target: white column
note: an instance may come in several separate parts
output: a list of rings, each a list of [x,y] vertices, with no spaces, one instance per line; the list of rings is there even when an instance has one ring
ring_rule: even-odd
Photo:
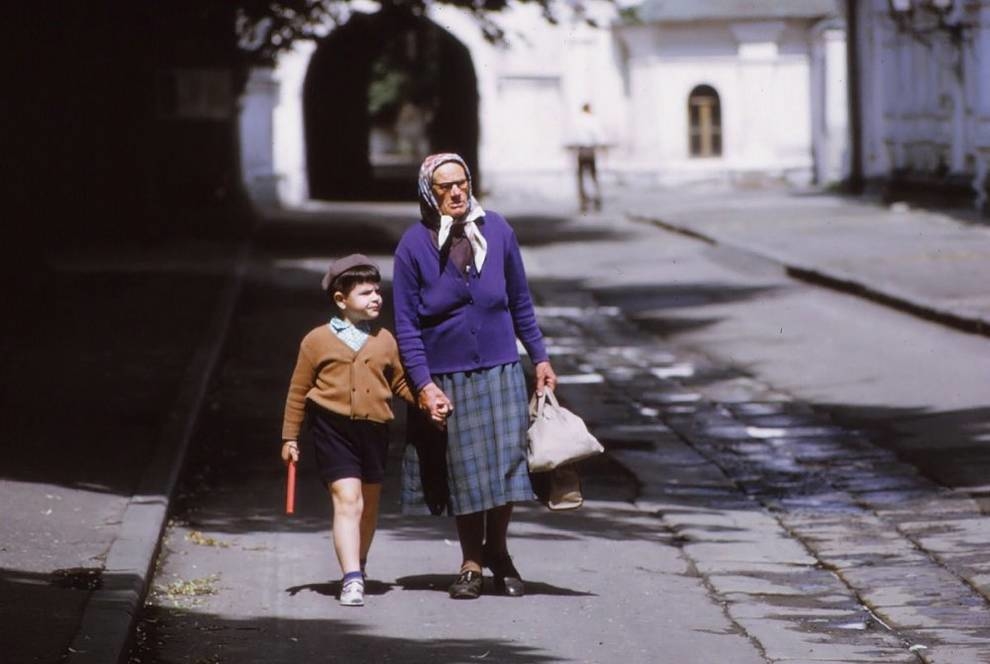
[[[984,0],[975,16],[976,26],[973,30],[972,39],[973,56],[970,61],[973,66],[967,68],[967,75],[973,77],[972,83],[974,87],[973,100],[973,129],[971,135],[975,160],[974,179],[972,185],[977,194],[976,204],[978,209],[990,214],[990,202],[987,189],[990,185],[990,79],[990,22],[990,0]]]
[[[277,202],[276,179],[273,157],[273,110],[276,104],[279,87],[270,68],[253,68],[250,73],[241,101],[241,106],[239,122],[242,179],[251,198],[259,203],[272,204]]]
[[[763,22],[759,23],[732,24],[731,29],[738,42],[739,76],[740,88],[748,91],[743,110],[743,125],[747,128],[740,156],[744,167],[756,168],[773,162],[775,146],[771,138],[775,135],[772,125],[774,115],[765,111],[774,101],[770,94],[774,87],[774,71],[778,57],[778,41],[785,25],[780,22]]]
[[[812,46],[812,57],[811,62],[813,137],[816,161],[815,166],[817,180],[821,184],[838,181],[847,175],[849,170],[848,139],[848,107],[845,29],[835,24],[825,24],[818,28]]]
[[[877,16],[875,4],[860,2],[856,4],[858,34],[849,36],[858,40],[859,62],[852,64],[860,70],[859,99],[862,132],[860,150],[865,178],[873,178],[885,176],[891,168],[891,157],[886,138],[891,120],[885,107],[897,85],[897,68],[885,55],[890,35],[882,17]]]
[[[303,84],[310,60],[315,48],[314,42],[297,42],[289,52],[280,56],[275,71],[275,77],[280,85],[279,102],[273,113],[274,168],[278,178],[278,198],[280,203],[287,206],[299,206],[309,199],[303,114]]]
[[[990,71],[990,0],[984,0],[976,18],[976,26],[973,32],[973,43],[972,47],[975,54],[975,67],[970,70],[970,75],[975,77],[976,91],[976,108],[977,114],[988,121],[990,121]]]

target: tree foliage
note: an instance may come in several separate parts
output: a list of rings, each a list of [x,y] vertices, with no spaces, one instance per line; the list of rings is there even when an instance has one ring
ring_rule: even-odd
[[[349,14],[350,0],[234,0],[213,0],[237,7],[236,31],[243,49],[259,62],[273,62],[280,51],[287,50],[295,40],[320,37],[329,27],[341,24]],[[492,16],[510,6],[510,0],[380,0],[382,10],[407,11],[421,16],[432,2],[459,7],[474,15],[485,39],[497,43],[504,39],[505,33]],[[544,18],[551,23],[557,23],[555,0],[516,0],[540,6]],[[583,14],[583,0],[565,0],[566,7]]]

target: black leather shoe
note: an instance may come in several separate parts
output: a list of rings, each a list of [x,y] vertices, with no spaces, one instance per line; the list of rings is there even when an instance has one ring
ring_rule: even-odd
[[[449,591],[450,597],[454,599],[477,599],[482,594],[483,584],[482,574],[471,570],[467,570],[460,573],[455,582],[450,586]]]
[[[486,548],[483,552],[483,564],[492,570],[494,583],[497,590],[505,595],[515,597],[521,597],[525,595],[525,585],[514,565],[511,558],[507,553],[495,558]]]

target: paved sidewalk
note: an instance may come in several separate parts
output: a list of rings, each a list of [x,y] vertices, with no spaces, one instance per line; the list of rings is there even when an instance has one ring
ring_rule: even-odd
[[[9,440],[32,443],[11,446],[0,484],[4,516],[0,523],[1,653],[11,662],[107,662],[103,654],[121,652],[121,630],[128,627],[141,597],[174,480],[236,296],[238,253],[233,247],[196,243],[157,250],[107,251],[57,257],[58,312],[59,333],[4,338],[8,375],[25,377],[2,401]],[[832,197],[736,192],[723,198],[694,191],[626,194],[621,205],[628,214],[773,260],[805,278],[822,278],[976,332],[990,330],[990,230],[924,211],[894,212],[865,203]],[[382,216],[364,206],[339,207],[354,226],[344,246],[338,229],[314,232],[301,213],[298,238],[280,241],[296,268],[317,272],[322,264],[308,257],[368,248],[386,256],[402,227],[365,224]],[[919,541],[931,540],[966,592],[987,594],[987,569],[966,546],[986,533],[961,542],[939,540],[933,529],[941,516],[936,511],[895,525]],[[641,512],[615,511],[616,505],[591,505],[593,512],[642,532],[657,510],[667,512],[659,541],[699,528],[710,514],[688,509],[699,520],[681,525],[671,515],[687,507],[680,498],[671,510],[669,494],[642,495]],[[684,483],[702,464],[698,451],[717,456],[712,443],[701,440],[693,451],[671,442],[675,459],[651,469],[661,475],[684,471]],[[545,594],[562,598],[603,591],[564,576],[555,581],[552,567],[531,567],[546,580]],[[834,524],[781,519],[781,525],[746,509],[745,513],[762,524],[752,532],[778,533],[778,524],[795,533],[806,527],[810,542]],[[694,578],[685,581],[685,594],[712,628],[726,629],[723,613],[710,611]],[[717,548],[698,543],[689,559],[726,571]],[[879,574],[874,578],[846,578],[847,586],[866,597],[887,587]],[[652,471],[634,446],[616,456],[645,474]],[[720,577],[727,597],[747,595],[747,586],[738,587],[742,575]],[[727,477],[698,477],[700,496],[719,491]],[[975,507],[952,506],[960,531],[977,516]],[[924,620],[907,607],[902,614],[916,636],[926,636]],[[446,645],[464,660],[485,655],[454,639]],[[732,426],[715,422],[706,440],[725,438],[733,446]],[[668,580],[683,576],[680,557],[673,556],[660,571]],[[836,616],[848,617],[863,612],[849,592]],[[857,652],[867,641],[888,649],[889,638],[870,634],[849,646]],[[413,579],[411,589],[435,595],[431,579]],[[602,395],[593,390],[580,410],[590,414]],[[763,613],[750,619],[756,632],[771,624]],[[322,604],[326,587],[304,588]],[[905,481],[912,491],[933,492],[913,480]],[[638,433],[626,429],[623,440],[632,445]],[[903,651],[894,647],[889,661],[902,661]],[[932,581],[942,583],[941,568],[931,570]],[[843,560],[835,554],[833,568],[842,570]],[[657,402],[647,406],[662,410],[671,405]],[[428,561],[435,544],[420,554]],[[547,535],[533,529],[534,541]],[[962,629],[957,645],[970,635]],[[410,542],[400,531],[397,542]]]
[[[328,662],[670,662],[698,664],[722,660],[731,651],[733,663],[865,662],[979,664],[988,652],[970,640],[988,627],[980,566],[972,560],[982,544],[978,509],[971,501],[953,501],[951,513],[956,532],[934,531],[947,513],[940,492],[880,449],[765,385],[667,345],[632,325],[612,307],[599,306],[591,293],[551,274],[530,277],[541,324],[551,345],[565,396],[605,443],[610,454],[585,467],[587,505],[577,513],[552,515],[536,505],[519,506],[512,532],[512,550],[531,590],[523,601],[488,594],[477,602],[451,602],[444,593],[459,560],[451,520],[403,517],[396,509],[398,446],[394,446],[384,510],[371,558],[368,606],[359,610],[337,606],[338,575],[328,543],[328,501],[304,460],[295,517],[281,515],[284,472],[275,458],[282,395],[299,334],[325,315],[314,289],[322,263],[312,254],[326,225],[301,219],[287,228],[269,229],[259,243],[214,383],[148,604],[143,613],[134,662],[266,662],[310,659]],[[566,223],[527,226],[518,224],[528,242],[588,236],[591,229]],[[386,265],[390,234],[404,225],[362,224],[367,251]],[[922,543],[937,535],[943,564],[911,552],[913,544],[898,528],[908,528]],[[913,500],[914,514],[875,515],[893,492]],[[937,607],[917,606],[917,598],[939,593]],[[392,429],[401,440],[401,420]]]
[[[218,342],[222,339],[239,249],[226,242],[184,240],[145,245],[92,246],[49,254],[52,288],[35,321],[22,316],[1,338],[4,372],[18,380],[6,380],[1,407],[7,445],[0,480],[0,625],[0,650],[4,663],[62,662],[67,657],[92,657],[87,661],[108,662],[124,647],[157,546],[170,495]]]
[[[884,207],[868,201],[825,194],[793,194],[781,191],[710,191],[683,189],[675,191],[619,191],[612,204],[634,217],[726,247],[739,249],[782,265],[793,276],[859,294],[970,332],[990,335],[990,225],[965,222],[939,212],[911,209],[902,206]]]

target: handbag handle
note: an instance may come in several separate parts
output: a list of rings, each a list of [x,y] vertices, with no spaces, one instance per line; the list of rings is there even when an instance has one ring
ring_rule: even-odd
[[[560,407],[553,390],[545,388],[542,395],[538,396],[534,393],[533,397],[530,401],[529,406],[529,414],[531,420],[538,417],[547,403],[554,407]]]

